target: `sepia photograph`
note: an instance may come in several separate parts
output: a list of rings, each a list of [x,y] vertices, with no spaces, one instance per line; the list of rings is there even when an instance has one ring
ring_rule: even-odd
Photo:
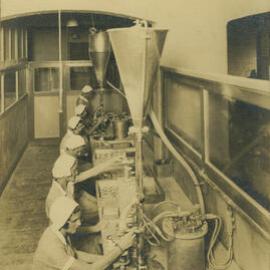
[[[191,0],[186,2],[178,0],[0,0],[0,270],[270,270],[270,0]]]

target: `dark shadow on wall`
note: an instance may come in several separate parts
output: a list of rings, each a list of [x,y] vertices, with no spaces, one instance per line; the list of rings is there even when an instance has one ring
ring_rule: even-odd
[[[270,54],[270,12],[261,14],[246,17],[235,20],[228,23],[227,28],[228,56],[228,74],[239,76],[250,78],[257,79],[269,80]]]

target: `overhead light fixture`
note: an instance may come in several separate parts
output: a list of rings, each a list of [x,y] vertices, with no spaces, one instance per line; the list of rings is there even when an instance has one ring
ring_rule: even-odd
[[[72,18],[68,20],[66,26],[69,27],[78,27],[79,25],[77,20],[73,18]]]

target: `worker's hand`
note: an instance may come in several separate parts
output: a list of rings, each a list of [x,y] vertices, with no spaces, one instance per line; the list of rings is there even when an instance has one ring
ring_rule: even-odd
[[[121,156],[117,156],[108,160],[93,167],[93,169],[95,169],[98,175],[99,174],[105,172],[109,170],[114,166],[124,165],[126,164],[130,164],[129,160],[125,157]]]
[[[107,161],[103,163],[104,165],[104,167],[112,166],[113,165],[117,165],[124,164],[126,162],[127,158],[122,156],[116,156]]]
[[[119,241],[118,240],[118,245],[120,246],[122,250],[125,250],[132,246],[133,242],[134,242],[135,234],[135,229],[132,229],[132,230],[128,232],[128,233],[121,237]]]

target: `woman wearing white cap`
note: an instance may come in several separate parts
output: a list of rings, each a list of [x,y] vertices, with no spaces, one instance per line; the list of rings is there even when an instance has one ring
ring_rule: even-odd
[[[61,150],[62,146],[69,137],[73,135],[83,135],[85,127],[81,120],[81,118],[77,116],[74,116],[70,118],[68,122],[68,128],[66,133],[63,137],[60,144],[60,148]],[[86,141],[88,141],[87,138]]]
[[[82,104],[80,104],[76,106],[74,112],[75,112],[75,116],[77,116],[83,119],[83,120],[88,117],[87,112],[88,114],[86,105]]]
[[[84,129],[85,135],[86,133],[89,137],[95,130],[95,128],[93,125],[93,112],[91,111],[90,110],[89,106],[87,106],[83,104],[80,104],[75,107],[75,115],[81,118],[81,120],[85,127]]]
[[[80,94],[76,101],[76,105],[83,104],[87,106],[89,106],[89,99],[94,93],[94,92],[93,88],[89,85],[85,85],[82,89]]]
[[[50,209],[49,216],[51,224],[44,232],[42,235],[35,253],[33,263],[33,270],[51,270],[55,269],[68,270],[102,270],[107,268],[118,257],[133,244],[134,232],[132,231],[123,236],[117,243],[115,247],[107,254],[103,256],[91,254],[75,250],[72,246],[69,237],[76,232],[78,228],[81,224],[80,219],[80,212],[78,204],[73,200],[67,197],[59,197],[52,205]]]
[[[75,188],[75,185],[88,179],[93,179],[93,177],[112,168],[112,166],[122,163],[122,159],[118,157],[112,159],[85,171],[78,175],[78,163],[76,158],[66,153],[62,153],[58,158],[54,164],[52,171],[53,180],[52,185],[47,196],[45,204],[45,209],[48,216],[50,205],[59,197],[65,195],[70,197],[76,200],[80,204],[81,208],[85,221],[92,224],[94,220],[97,221],[98,211],[96,198],[84,190],[79,188]],[[93,230],[89,230],[90,233]]]
[[[54,164],[52,171],[53,178],[52,185],[47,196],[45,204],[45,208],[47,215],[49,214],[49,210],[53,202],[59,197],[63,196],[68,196],[72,198],[74,197],[74,185],[77,173],[77,160],[73,157],[71,155],[63,154],[58,157],[58,158]]]
[[[88,143],[83,136],[74,134],[70,134],[70,135],[61,141],[60,146],[60,154],[68,154],[76,158],[80,161],[81,160],[90,162],[90,159],[88,151]]]
[[[77,135],[82,137],[85,142],[85,149],[90,152],[90,147],[88,139],[85,135],[85,127],[83,123],[81,118],[78,116],[74,116],[70,118],[68,122],[68,128],[66,133],[63,137],[60,143],[60,152],[61,154],[61,150],[65,149],[67,142],[67,140],[74,135]]]
[[[84,129],[85,127],[82,120],[79,116],[74,116],[70,118],[68,122],[68,130],[72,131],[73,134],[80,135],[84,133]]]
[[[47,196],[45,203],[45,208],[47,216],[49,216],[49,210],[54,201],[58,198],[62,196],[67,196],[76,200],[80,204],[83,216],[85,221],[89,224],[93,224],[93,222],[97,222],[98,216],[98,212],[97,201],[95,197],[91,195],[87,192],[83,190],[75,188],[77,172],[77,162],[76,158],[66,154],[61,154],[58,158],[55,163],[52,170],[53,179],[52,184]],[[85,228],[85,232],[90,231],[88,232],[98,231],[100,226],[92,227],[94,226],[87,227]]]
[[[62,190],[66,191],[66,187],[74,186],[73,198],[78,201],[82,209],[83,215],[86,222],[89,221],[92,225],[93,221],[97,221],[97,216],[98,212],[97,207],[95,187],[95,176],[111,170],[112,168],[123,164],[124,160],[123,158],[117,156],[109,160],[92,167],[90,163],[85,161],[82,157],[86,151],[85,146],[86,145],[84,139],[79,135],[72,135],[65,141],[65,145],[62,145],[63,149],[60,149],[61,154],[58,161],[54,165],[52,172],[54,180],[50,191],[46,201],[46,212],[48,212],[48,206],[55,197],[63,194]],[[80,170],[80,174],[76,175],[76,178],[72,177],[72,168],[75,164],[75,160],[76,158],[78,164],[76,172]],[[71,158],[66,157],[71,155]],[[60,190],[59,186],[63,187]]]
[[[88,157],[88,150],[87,145],[88,145],[84,138],[82,136],[73,134],[74,135],[71,135],[64,141],[60,144],[60,155],[65,154],[70,155],[78,160],[78,167],[80,172],[85,172],[82,174],[89,174],[89,177],[92,177],[109,170],[112,169],[112,165],[119,165],[123,160],[124,159],[120,157],[116,157],[102,163],[98,165],[91,169],[91,172],[86,170],[90,169],[91,166],[90,161]],[[85,164],[86,160],[88,162]],[[79,180],[82,181],[84,180]]]
[[[76,106],[74,111],[76,116],[80,117],[84,123],[86,123],[88,127],[91,125],[90,117],[89,113],[87,109],[87,106],[83,104],[80,104]]]
[[[80,181],[76,181],[77,171],[77,160],[73,156],[65,154],[61,154],[58,158],[54,164],[52,171],[53,179],[51,187],[46,198],[45,205],[45,210],[48,217],[49,215],[49,210],[54,201],[58,198],[62,196],[67,196],[76,200],[80,204],[82,212],[86,225],[92,224],[98,221],[98,211],[97,202],[96,198],[83,189],[75,187],[75,184]],[[99,224],[93,226],[86,226],[82,227],[84,232],[90,232],[88,233],[96,232],[100,230]],[[100,170],[100,168],[93,171],[92,175],[96,175]]]

